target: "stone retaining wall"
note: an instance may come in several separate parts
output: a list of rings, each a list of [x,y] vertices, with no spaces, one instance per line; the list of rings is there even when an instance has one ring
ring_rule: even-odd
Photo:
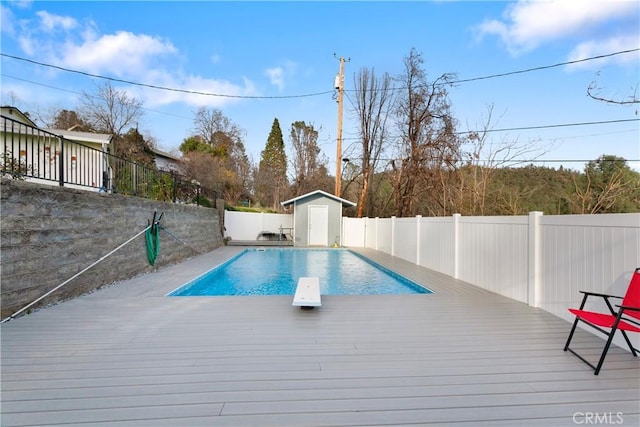
[[[164,231],[160,231],[160,253],[154,266],[149,265],[146,252],[146,240],[143,234],[42,301],[40,306],[72,298],[116,281],[127,279],[223,246],[218,209],[181,205],[113,194],[99,193],[31,183],[3,178],[0,183],[0,264],[1,318],[5,318],[75,275],[145,229],[153,217],[154,211],[163,215],[161,225],[175,237]]]

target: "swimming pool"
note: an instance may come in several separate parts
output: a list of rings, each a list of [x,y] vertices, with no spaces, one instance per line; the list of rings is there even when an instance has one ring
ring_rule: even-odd
[[[247,249],[219,266],[168,294],[168,296],[211,296],[234,295],[293,295],[299,277],[312,276],[319,277],[321,295],[402,294],[433,293],[422,286],[346,249],[308,249],[275,248],[271,249]]]

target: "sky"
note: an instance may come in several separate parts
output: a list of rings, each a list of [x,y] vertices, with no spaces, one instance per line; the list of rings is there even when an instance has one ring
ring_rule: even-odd
[[[357,127],[349,97],[356,73],[364,68],[398,77],[405,70],[403,61],[413,48],[421,54],[429,82],[446,73],[454,73],[458,82],[448,89],[458,133],[491,128],[481,158],[499,163],[507,159],[547,166],[582,170],[585,162],[605,154],[623,157],[633,169],[640,170],[640,104],[623,102],[640,98],[640,1],[425,1],[403,2],[187,1],[4,1],[0,2],[1,33],[0,80],[2,105],[12,105],[28,113],[77,108],[81,92],[95,93],[97,86],[110,82],[112,86],[143,102],[143,114],[137,128],[153,137],[159,150],[176,153],[183,140],[192,134],[195,111],[201,107],[218,109],[244,131],[244,145],[251,161],[258,163],[275,117],[279,121],[288,151],[290,146],[288,137],[293,121],[304,121],[319,130],[319,145],[333,174],[338,157],[357,157]],[[341,156],[336,151],[338,112],[334,84],[341,58],[345,58],[345,97]],[[591,85],[593,94],[616,102],[597,101],[586,94]]]

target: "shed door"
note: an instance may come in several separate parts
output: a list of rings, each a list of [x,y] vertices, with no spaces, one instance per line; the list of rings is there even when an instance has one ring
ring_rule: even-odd
[[[318,205],[310,205],[309,208],[308,222],[309,232],[308,245],[311,246],[328,246],[328,206]]]

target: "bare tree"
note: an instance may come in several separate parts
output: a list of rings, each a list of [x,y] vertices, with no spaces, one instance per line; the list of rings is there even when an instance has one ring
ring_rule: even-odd
[[[577,208],[579,214],[594,214],[606,211],[615,205],[617,199],[621,192],[625,190],[626,186],[622,179],[622,173],[618,172],[610,177],[609,181],[605,183],[605,186],[599,186],[593,182],[593,177],[588,174],[584,176],[585,183],[583,185],[579,184],[577,180],[574,180],[575,190],[575,196],[571,201]]]
[[[604,155],[596,160],[588,163],[585,167],[584,173],[581,177],[582,181],[574,178],[575,194],[569,200],[577,210],[578,213],[587,214],[631,212],[637,211],[640,194],[640,174],[631,170],[624,159],[609,155]]]
[[[467,215],[483,215],[487,214],[488,191],[491,185],[494,175],[498,169],[507,166],[516,166],[530,162],[547,152],[546,148],[535,141],[524,143],[505,137],[500,140],[491,140],[490,136],[495,126],[493,118],[493,105],[488,105],[487,114],[481,126],[467,135],[466,142],[470,147],[470,151],[462,155],[467,159],[456,169],[457,180],[454,186],[456,199],[452,201],[452,210]],[[498,195],[497,199],[513,200],[513,195]]]
[[[137,127],[137,123],[143,114],[142,109],[142,102],[134,97],[130,97],[125,90],[118,90],[112,86],[110,82],[106,82],[103,86],[96,86],[96,93],[92,94],[83,91],[80,100],[79,113],[83,120],[95,130],[115,135],[122,135],[124,130],[128,127]]]
[[[450,85],[454,78],[453,74],[443,74],[432,82],[427,82],[426,73],[422,68],[423,62],[422,55],[413,48],[404,60],[404,74],[397,79],[404,93],[400,95],[396,104],[397,123],[400,134],[399,159],[392,161],[395,213],[398,217],[413,215],[417,212],[431,209],[430,205],[439,202],[440,182],[439,175],[443,168],[449,168],[456,159],[460,143],[455,133],[455,122],[451,114],[446,86]],[[422,203],[419,208],[414,205],[419,199]]]
[[[193,135],[201,137],[204,141],[213,147],[219,149],[223,152],[230,153],[233,149],[233,145],[241,141],[243,136],[243,131],[230,119],[223,114],[221,110],[215,108],[211,109],[201,107],[195,113],[194,122]]]
[[[354,95],[350,99],[353,108],[357,116],[359,128],[359,136],[361,140],[361,168],[362,174],[361,187],[359,192],[356,217],[362,217],[367,209],[373,174],[379,163],[384,144],[388,137],[387,120],[390,110],[393,106],[393,93],[391,89],[391,77],[386,73],[380,78],[376,77],[373,69],[362,68],[354,78]]]
[[[299,194],[314,190],[318,188],[318,182],[324,180],[324,176],[327,172],[325,167],[327,160],[322,154],[318,144],[318,140],[319,130],[315,129],[313,124],[307,124],[303,121],[296,121],[291,126],[289,137],[292,149],[293,183],[293,190],[294,194]]]
[[[185,140],[180,149],[182,150],[186,158],[193,162],[194,167],[188,170],[202,183],[206,183],[212,189],[218,190],[227,200],[234,202],[249,196],[251,184],[252,166],[246,154],[242,140],[244,132],[218,109],[210,109],[202,108],[195,112],[193,135]]]
[[[610,104],[625,105],[636,104],[640,104],[640,99],[638,95],[638,85],[631,91],[632,93],[625,98],[617,98],[610,96],[605,96],[600,94],[602,90],[595,81],[590,83],[587,89],[587,95],[591,98],[598,101]]]

